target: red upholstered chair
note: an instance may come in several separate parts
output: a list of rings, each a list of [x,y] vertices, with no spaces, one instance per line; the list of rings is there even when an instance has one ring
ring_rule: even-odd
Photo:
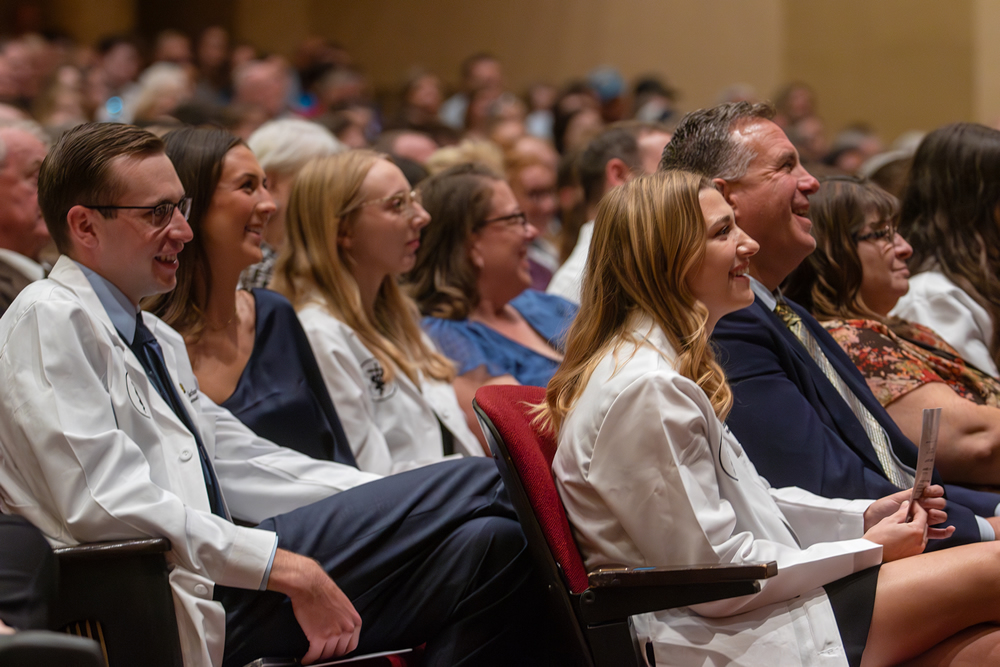
[[[481,387],[476,393],[474,408],[517,513],[538,570],[543,575],[554,621],[558,622],[570,663],[595,667],[616,667],[645,664],[644,656],[630,619],[632,615],[759,592],[759,580],[777,574],[775,562],[752,565],[641,569],[603,569],[587,574],[550,471],[557,444],[553,433],[536,430],[531,423],[530,405],[544,400],[544,387],[494,385]]]

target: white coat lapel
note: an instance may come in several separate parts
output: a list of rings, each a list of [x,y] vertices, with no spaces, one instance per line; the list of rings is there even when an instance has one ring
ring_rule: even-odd
[[[67,257],[61,256],[48,277],[74,292],[81,301],[93,319],[99,322],[115,352],[108,360],[106,381],[111,394],[118,428],[129,436],[143,452],[150,464],[150,475],[154,483],[175,493],[193,508],[211,511],[201,465],[176,465],[177,460],[184,464],[192,459],[198,464],[197,444],[190,432],[152,385],[142,365],[114,327],[107,313],[86,277],[76,264]]]

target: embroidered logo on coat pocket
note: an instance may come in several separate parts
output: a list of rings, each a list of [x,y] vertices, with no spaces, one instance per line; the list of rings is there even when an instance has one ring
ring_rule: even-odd
[[[384,370],[375,358],[370,358],[361,363],[361,368],[363,373],[368,381],[368,389],[370,397],[375,401],[383,401],[393,396],[397,388],[395,383],[386,383],[384,376]]]

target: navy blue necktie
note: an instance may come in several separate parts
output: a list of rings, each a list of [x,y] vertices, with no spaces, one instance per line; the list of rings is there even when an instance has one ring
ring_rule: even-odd
[[[200,436],[174,387],[165,363],[162,351],[155,337],[143,322],[141,312],[137,316],[134,339],[130,347],[143,366],[149,380],[185,426],[190,431],[196,442],[212,512],[221,517],[229,519],[219,483]]]

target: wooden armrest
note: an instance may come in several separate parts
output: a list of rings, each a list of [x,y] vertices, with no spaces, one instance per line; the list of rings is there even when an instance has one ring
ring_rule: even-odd
[[[777,573],[777,563],[772,562],[737,565],[710,565],[675,568],[650,567],[646,568],[601,568],[588,574],[590,587],[628,586],[664,586],[726,582],[753,581],[774,577]]]
[[[586,622],[593,624],[617,622],[633,615],[709,602],[721,599],[754,594],[760,591],[759,580],[777,575],[777,566],[775,562],[731,566],[695,566],[683,568],[607,568],[593,572],[589,576],[591,586],[579,596],[579,612]]]
[[[170,541],[159,537],[90,543],[55,549],[59,564],[59,592],[50,615],[53,627],[61,627],[86,621],[88,627],[100,627],[111,665],[142,665],[146,667],[182,667],[178,630],[165,553],[170,550]]]
[[[170,541],[164,538],[144,538],[137,539],[89,543],[53,549],[55,554],[60,560],[99,560],[164,553],[170,550]]]

